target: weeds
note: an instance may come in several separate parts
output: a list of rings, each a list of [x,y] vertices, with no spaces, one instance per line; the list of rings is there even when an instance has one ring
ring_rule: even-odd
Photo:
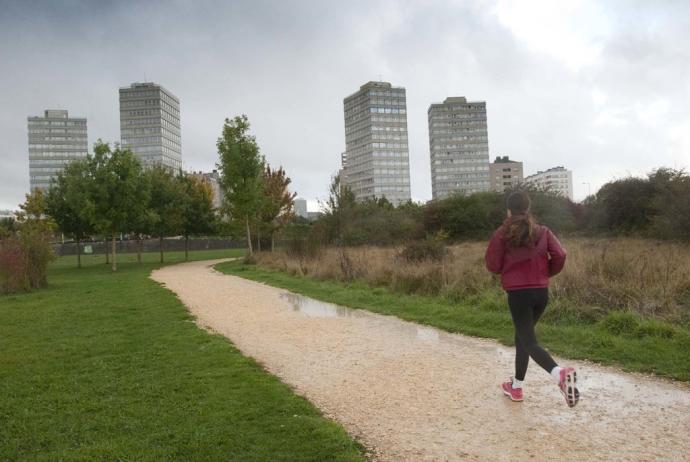
[[[614,311],[629,312],[645,318],[653,318],[686,324],[690,322],[690,246],[686,245],[638,239],[618,238],[614,239],[571,239],[564,242],[568,255],[564,272],[552,280],[551,290],[553,301],[549,316],[556,320],[560,318],[595,323]],[[385,287],[404,294],[438,295],[454,300],[463,300],[476,295],[492,292],[500,294],[498,278],[485,271],[484,262],[485,242],[466,242],[448,248],[446,257],[440,259],[423,257],[432,253],[426,245],[413,244],[404,248],[387,247],[325,248],[312,256],[281,252],[258,254],[257,259],[260,265],[294,274],[307,274],[320,280],[359,281],[375,287]]]

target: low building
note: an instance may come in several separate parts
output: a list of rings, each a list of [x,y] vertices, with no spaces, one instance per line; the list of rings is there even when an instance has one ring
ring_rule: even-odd
[[[5,219],[15,219],[16,217],[16,212],[15,212],[11,210],[0,210],[0,220]]]
[[[222,203],[222,190],[220,184],[220,175],[216,169],[211,172],[191,172],[190,174],[195,177],[207,181],[211,187],[213,195],[213,207],[217,209],[221,207]]]
[[[523,163],[511,160],[506,156],[500,157],[499,155],[490,166],[490,186],[492,191],[501,192],[515,188],[524,181],[523,170]]]
[[[558,166],[544,171],[539,171],[536,173],[525,178],[525,183],[533,185],[541,189],[548,190],[573,200],[573,185],[572,172],[566,169],[562,166]]]

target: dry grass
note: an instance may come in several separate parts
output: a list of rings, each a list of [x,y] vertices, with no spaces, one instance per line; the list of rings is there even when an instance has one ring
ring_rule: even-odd
[[[576,311],[576,317],[593,320],[611,311],[618,310],[634,312],[644,316],[685,323],[690,322],[690,246],[671,243],[636,239],[617,238],[613,239],[570,239],[563,242],[568,252],[568,258],[564,272],[552,281],[552,294],[556,303],[563,310]],[[283,251],[259,254],[257,261],[260,265],[294,274],[307,275],[320,279],[334,279],[340,281],[361,281],[373,286],[383,286],[399,292],[442,296],[457,300],[488,293],[497,293],[499,285],[497,278],[489,274],[484,267],[485,242],[472,242],[451,246],[449,255],[441,262],[411,263],[400,257],[401,248],[364,247],[323,249],[313,258],[293,256]]]

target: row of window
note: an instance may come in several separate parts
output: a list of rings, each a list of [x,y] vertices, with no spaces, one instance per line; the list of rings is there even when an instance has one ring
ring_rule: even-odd
[[[84,158],[87,154],[87,150],[79,151],[43,151],[33,152],[32,153],[30,149],[29,155],[30,159],[51,158]]]
[[[437,165],[460,164],[472,164],[489,165],[488,160],[486,159],[481,159],[476,157],[474,158],[450,158],[434,159],[431,165]]]
[[[489,169],[482,166],[450,166],[448,167],[436,167],[432,168],[433,173],[450,173],[477,172],[485,172]]]
[[[47,128],[29,127],[29,135],[54,134],[79,135],[86,135],[88,131],[84,128]]]
[[[41,119],[37,120],[29,120],[28,122],[29,126],[46,126],[67,127],[86,126],[86,121],[66,120],[54,120]]]
[[[82,136],[54,136],[52,135],[36,137],[42,141],[82,141],[86,146],[87,142],[87,138]],[[30,132],[29,135],[33,135],[35,133]]]
[[[379,107],[370,107],[369,110],[370,113],[389,114],[406,114],[406,109],[402,108]]]
[[[444,136],[432,136],[432,142],[437,143],[451,141],[462,141],[466,140],[471,141],[488,141],[488,137],[483,135],[478,135],[456,134]],[[433,134],[436,135],[436,133]]]
[[[405,97],[405,89],[396,89],[394,90],[369,90],[367,94],[371,97],[371,96],[396,97]]]
[[[371,126],[371,131],[384,131],[403,132],[407,132],[407,128],[403,126]]]
[[[398,143],[376,142],[372,142],[370,147],[377,148],[382,148],[403,149],[407,149],[408,145],[407,143]]]
[[[371,139],[376,140],[392,140],[407,141],[407,136],[403,134],[398,135],[398,134],[373,133],[371,136]]]
[[[29,142],[29,152],[40,152],[40,150],[47,149],[87,149],[87,142],[79,143],[53,144],[33,143]]]
[[[54,159],[31,159],[30,157],[29,164],[30,168],[35,166],[46,165],[64,165],[76,160],[73,156],[72,158]]]
[[[405,98],[401,98],[387,99],[374,97],[369,100],[369,103],[376,105],[376,104],[394,106],[405,106],[406,102]]]

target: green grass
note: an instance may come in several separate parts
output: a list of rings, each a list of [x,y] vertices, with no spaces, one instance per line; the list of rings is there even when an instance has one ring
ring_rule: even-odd
[[[578,310],[561,304],[548,309],[543,321],[537,326],[540,343],[556,354],[573,359],[586,359],[605,364],[617,365],[628,371],[649,372],[684,381],[690,380],[690,331],[687,326],[675,326],[659,321],[645,320],[628,313],[613,313],[597,320],[579,320],[574,314]],[[373,288],[362,283],[345,283],[334,281],[323,281],[308,277],[302,277],[236,261],[219,264],[216,268],[223,272],[262,282],[321,300],[346,306],[394,316],[407,320],[440,328],[447,331],[481,337],[494,338],[507,345],[513,345],[513,327],[504,297],[492,292],[461,301],[455,301],[433,296],[408,295],[392,292],[384,288]]]
[[[48,461],[60,460],[179,461],[363,460],[363,450],[340,426],[320,415],[319,411],[252,360],[243,356],[226,339],[197,328],[188,312],[175,295],[147,278],[159,255],[145,254],[145,264],[137,265],[135,255],[121,255],[119,272],[113,274],[100,255],[84,257],[84,269],[74,268],[75,258],[61,258],[50,267],[48,288],[26,295],[0,296],[0,461],[25,460]],[[208,259],[239,255],[242,251],[191,252],[192,259]],[[166,253],[166,261],[182,261],[183,253]]]

